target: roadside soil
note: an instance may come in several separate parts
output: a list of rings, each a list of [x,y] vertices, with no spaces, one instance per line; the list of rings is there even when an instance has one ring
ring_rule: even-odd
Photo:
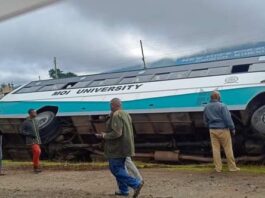
[[[181,198],[193,197],[200,198],[206,198],[210,197],[217,198],[249,198],[253,197],[257,198],[261,198],[265,197],[265,174],[257,174],[237,172],[233,173],[226,172],[222,173],[208,172],[180,171],[163,168],[157,168],[155,169],[142,169],[141,171],[145,180],[145,184],[140,197],[145,198],[168,198],[172,197]],[[45,170],[39,174],[35,174],[26,168],[25,170],[7,170],[5,176],[0,176],[0,197],[39,198],[81,198],[85,197],[98,198],[116,197],[113,194],[116,188],[115,180],[108,170],[71,171],[63,170]]]

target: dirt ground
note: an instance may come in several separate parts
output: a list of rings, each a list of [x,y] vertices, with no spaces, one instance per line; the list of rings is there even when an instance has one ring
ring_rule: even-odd
[[[212,197],[216,198],[223,197],[243,198],[260,197],[265,197],[265,174],[235,173],[230,173],[226,172],[222,173],[206,172],[180,171],[165,169],[142,169],[142,173],[145,179],[145,184],[140,197],[145,198],[161,197],[165,198],[174,197],[180,198],[192,197],[201,198]],[[27,198],[31,197],[42,198],[64,198],[103,197],[116,197],[112,195],[116,188],[114,179],[108,170],[84,171],[61,171],[47,170],[37,175],[28,170],[9,170],[6,176],[0,176],[0,197],[14,197]]]

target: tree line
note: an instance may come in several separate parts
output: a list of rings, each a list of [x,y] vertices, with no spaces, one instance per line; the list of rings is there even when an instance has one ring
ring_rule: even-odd
[[[51,69],[50,68],[49,73],[50,78],[54,79],[59,78],[64,78],[75,77],[78,75],[72,72],[63,72],[62,70],[58,69]],[[57,74],[56,72],[57,70]]]

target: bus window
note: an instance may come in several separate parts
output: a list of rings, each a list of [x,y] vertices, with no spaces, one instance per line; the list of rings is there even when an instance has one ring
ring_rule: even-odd
[[[145,75],[143,76],[137,76],[135,82],[146,82],[150,81],[153,76],[154,75]]]
[[[200,69],[196,70],[192,70],[189,76],[190,77],[196,77],[207,76],[208,72],[208,69]]]
[[[104,85],[113,85],[118,83],[119,79],[120,78],[114,78],[110,79],[107,79],[104,81]]]
[[[250,65],[248,64],[245,64],[241,65],[237,65],[233,66],[232,71],[232,73],[237,73],[248,72],[249,68]]]
[[[170,73],[169,78],[169,79],[173,79],[186,78],[188,74],[188,71],[180,71],[178,72],[174,72]]]
[[[83,82],[79,82],[75,84],[72,88],[84,88],[88,87],[88,85],[93,81],[81,81]]]
[[[251,72],[260,71],[265,71],[265,63],[258,63],[256,64],[250,65],[249,71]]]
[[[79,79],[80,80],[85,80],[87,78],[84,76]]]
[[[91,83],[90,86],[100,86],[104,85],[104,83],[105,79],[101,80],[96,80]]]
[[[229,69],[228,65],[227,67],[221,67],[213,68],[209,68],[208,75],[223,75],[228,73]]]
[[[136,76],[132,76],[134,77],[126,77],[121,80],[119,84],[121,84],[134,83],[136,80]]]
[[[78,82],[71,82],[67,84],[62,88],[64,89],[68,89],[73,88],[73,86]]]
[[[41,86],[36,86],[32,87],[25,87],[21,89],[17,92],[15,93],[29,93],[37,91],[40,87],[41,89]]]
[[[171,73],[159,73],[161,74],[156,74],[152,79],[152,81],[167,80],[170,74]]]
[[[135,77],[137,76],[130,77],[126,77],[121,80],[119,84],[128,84],[132,83],[145,82],[150,81],[153,76],[154,75],[142,75],[144,76],[139,76]]]
[[[42,83],[40,82],[36,82],[35,85],[40,85]]]
[[[52,85],[47,85],[39,89],[38,91],[52,91],[61,89],[66,85],[64,84],[56,84]]]

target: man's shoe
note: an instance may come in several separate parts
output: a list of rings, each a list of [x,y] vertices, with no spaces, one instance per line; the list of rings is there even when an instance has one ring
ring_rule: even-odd
[[[134,190],[134,193],[133,198],[137,198],[139,195],[142,188],[144,184],[144,181],[142,181],[139,186],[139,187]]]
[[[235,172],[240,171],[240,168],[236,167],[235,169],[228,170],[231,172]]]
[[[1,176],[5,176],[6,174],[1,172],[0,175]]]
[[[129,196],[129,193],[115,192],[115,195],[118,196],[122,196],[126,197]]]

